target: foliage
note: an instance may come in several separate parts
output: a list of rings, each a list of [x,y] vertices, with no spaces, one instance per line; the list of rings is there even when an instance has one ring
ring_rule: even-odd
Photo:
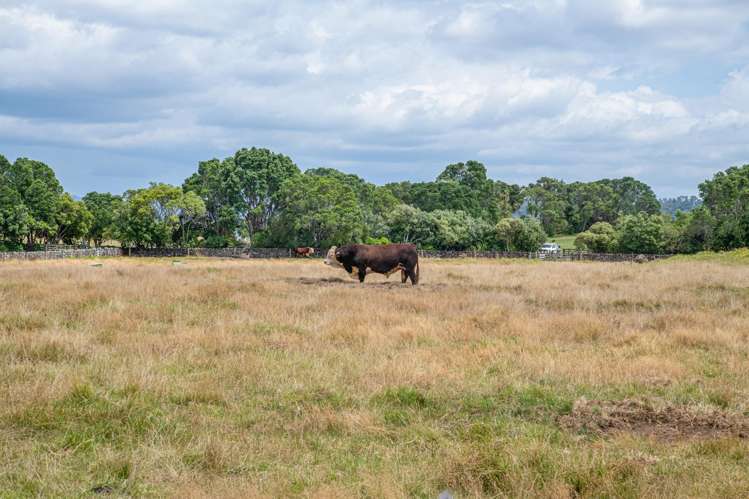
[[[545,232],[552,234],[564,234],[570,230],[570,225],[565,216],[570,204],[567,198],[567,189],[564,182],[547,177],[542,177],[536,182],[527,187],[525,193],[528,213],[539,220]]]
[[[428,212],[440,210],[461,211],[476,219],[482,219],[494,225],[501,217],[508,216],[518,208],[522,202],[521,187],[487,179],[485,166],[476,160],[448,165],[438,176],[435,182],[426,182],[418,183],[404,182],[389,184],[385,187],[400,201]]]
[[[578,249],[601,253],[606,253],[615,251],[617,247],[617,234],[615,228],[610,224],[606,222],[597,222],[591,226],[588,230],[579,234],[575,240],[575,245]]]
[[[24,204],[20,193],[12,183],[9,177],[11,166],[4,156],[0,156],[0,243],[5,250],[15,250],[20,249],[23,240],[29,229],[30,217],[28,210]]]
[[[436,232],[433,236],[431,242],[433,247],[456,250],[472,249],[476,250],[485,249],[490,246],[492,237],[492,226],[487,222],[481,219],[474,218],[466,212],[458,210],[438,210],[431,213],[436,227]]]
[[[96,246],[102,246],[104,239],[112,237],[114,230],[115,215],[120,209],[122,201],[122,197],[108,193],[90,192],[81,199],[85,206],[92,216],[91,223],[87,235],[88,239],[92,239]]]
[[[681,230],[679,237],[679,243],[674,252],[693,253],[706,249],[712,249],[713,233],[716,222],[710,210],[703,206],[700,206],[688,214],[677,213],[676,222],[674,223],[680,224]]]
[[[291,177],[282,185],[277,198],[280,215],[273,223],[271,233],[271,240],[277,244],[292,246],[307,246],[322,247],[362,241],[364,231],[364,215],[358,202],[356,193],[350,186],[331,177],[312,174],[305,174]]]
[[[525,190],[528,213],[539,218],[546,231],[553,234],[584,231],[597,222],[614,223],[620,216],[640,213],[655,214],[659,213],[660,206],[651,188],[645,184],[631,177],[626,177],[619,179],[604,179],[590,183],[578,182],[568,184],[553,178],[543,177]]]
[[[504,218],[495,226],[495,234],[501,248],[506,251],[537,251],[546,239],[546,234],[543,229],[542,225],[537,219],[530,217],[522,218]]]
[[[57,211],[55,218],[56,233],[54,239],[68,244],[72,244],[76,241],[86,238],[93,223],[94,217],[83,202],[74,200],[69,194],[65,193],[60,198]]]
[[[713,248],[721,250],[738,248],[749,245],[749,164],[741,167],[732,167],[723,172],[718,172],[713,178],[700,184],[699,189],[705,205],[709,209],[715,224],[711,236],[711,244]]]
[[[23,246],[30,250],[51,241],[61,241],[69,244],[85,239],[94,218],[84,204],[75,200],[68,194],[64,192],[52,169],[44,163],[20,157],[12,164],[0,155],[0,245],[7,249],[19,249]]]
[[[358,176],[329,168],[313,168],[303,174],[289,157],[264,148],[242,148],[230,157],[199,162],[196,172],[179,187],[163,184],[128,191],[122,196],[91,191],[79,202],[64,191],[51,168],[43,163],[22,157],[12,163],[0,155],[0,249],[33,249],[49,242],[75,243],[89,241],[100,246],[105,239],[119,239],[124,246],[162,247],[171,245],[221,247],[240,244],[284,246],[304,245],[321,246],[362,241],[378,244],[386,242],[412,242],[429,249],[513,249],[533,251],[545,240],[545,234],[578,234],[565,237],[570,245],[595,251],[695,253],[707,249],[729,249],[749,245],[749,165],[730,168],[699,185],[704,204],[696,196],[658,200],[649,186],[631,177],[567,183],[545,176],[524,188],[488,178],[486,166],[476,161],[448,164],[433,182],[398,182],[379,187]],[[509,218],[522,212],[522,219]]]
[[[190,228],[198,218],[205,214],[205,206],[201,198],[193,192],[183,192],[179,187],[163,184],[152,184],[149,188],[126,191],[122,205],[115,222],[117,234],[123,246],[148,247],[160,247],[169,246],[177,239],[181,245],[190,245]]]
[[[664,248],[665,243],[664,220],[660,215],[649,215],[645,213],[639,213],[635,215],[625,215],[617,222],[617,231],[618,251],[624,253],[660,253]]]
[[[437,232],[438,228],[435,218],[430,214],[420,209],[407,204],[400,204],[394,208],[391,212],[386,215],[386,222],[389,228],[389,238],[391,241],[404,243],[414,243],[422,247],[430,249],[434,249],[434,236]]]
[[[300,174],[299,168],[292,161],[289,157],[268,150],[254,147],[250,149],[242,149],[236,152],[232,162],[227,162],[229,170],[226,174],[225,184],[234,208],[239,218],[243,221],[246,234],[251,240],[259,232],[267,229],[279,206],[279,191],[283,183]]]
[[[56,216],[63,190],[52,169],[44,163],[24,158],[18,158],[12,165],[6,161],[1,164],[3,181],[7,192],[14,201],[15,205],[6,216],[14,226],[23,226],[24,230],[21,236],[25,239],[26,247],[30,249],[37,244],[43,244],[47,242],[53,237],[57,230]]]
[[[351,188],[356,195],[358,203],[362,211],[363,219],[363,238],[376,240],[386,238],[387,230],[385,219],[386,215],[399,204],[399,200],[395,197],[391,191],[368,182],[356,175],[344,173],[331,168],[318,168],[305,171],[305,175],[309,175],[329,178],[346,185]]]
[[[234,179],[235,164],[234,158],[230,157],[222,161],[215,159],[199,162],[198,171],[187,179],[183,185],[183,190],[187,192],[194,192],[202,198],[206,208],[206,223],[203,229],[204,236],[215,244],[228,245],[232,242],[241,222],[240,218],[239,197],[234,190],[236,183]]]

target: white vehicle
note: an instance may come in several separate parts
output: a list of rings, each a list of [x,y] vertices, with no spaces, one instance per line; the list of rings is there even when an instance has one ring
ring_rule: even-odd
[[[539,253],[546,254],[556,254],[561,253],[561,246],[557,243],[548,242],[543,244],[539,250]]]

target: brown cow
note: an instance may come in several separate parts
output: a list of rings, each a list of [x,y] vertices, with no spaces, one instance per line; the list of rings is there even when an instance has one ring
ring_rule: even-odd
[[[418,284],[419,274],[418,254],[415,244],[399,244],[373,245],[353,244],[334,249],[333,259],[343,265],[344,269],[351,275],[356,268],[359,281],[364,282],[367,272],[373,272],[389,275],[396,271],[401,270],[401,279],[404,284],[408,278],[414,286]]]
[[[300,257],[308,257],[314,254],[314,248],[310,247],[298,247],[293,249],[294,253],[295,256]]]

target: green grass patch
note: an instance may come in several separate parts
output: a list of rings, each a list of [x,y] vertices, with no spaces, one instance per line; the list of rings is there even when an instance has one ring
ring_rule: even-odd
[[[668,260],[668,261],[679,262],[687,261],[688,262],[712,262],[724,264],[743,265],[749,265],[749,248],[741,248],[736,250],[721,252],[715,252],[709,251],[701,252],[691,255],[678,255]]]
[[[561,249],[566,250],[575,250],[575,240],[579,234],[574,234],[572,235],[559,235],[548,238],[546,242],[554,242],[560,245]]]
[[[54,447],[74,452],[90,451],[101,445],[106,445],[118,448],[126,448],[143,439],[151,432],[157,432],[162,435],[169,435],[170,427],[161,409],[159,400],[153,396],[130,387],[120,390],[105,391],[96,389],[88,384],[79,384],[60,399],[45,405],[31,407],[10,415],[7,422],[15,428],[38,434],[47,434],[46,438],[52,437]]]

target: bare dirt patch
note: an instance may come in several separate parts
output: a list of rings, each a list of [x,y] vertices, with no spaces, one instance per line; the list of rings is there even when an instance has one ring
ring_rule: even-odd
[[[576,431],[585,431],[600,435],[629,433],[647,436],[662,440],[702,439],[724,437],[749,438],[749,419],[722,411],[686,406],[665,405],[659,406],[647,401],[628,399],[617,401],[585,400],[584,398],[576,401],[570,414],[559,418],[559,423],[562,427]]]

